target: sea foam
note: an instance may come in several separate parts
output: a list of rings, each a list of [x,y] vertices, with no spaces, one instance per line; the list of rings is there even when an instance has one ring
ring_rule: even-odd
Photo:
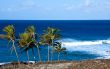
[[[110,58],[110,51],[109,53],[110,49],[110,40],[106,39],[108,40],[101,40],[87,41],[76,40],[74,39],[67,38],[65,39],[59,40],[62,42],[62,46],[67,48],[67,51],[71,51],[69,52],[76,51],[84,51],[88,52],[92,54],[96,54],[102,56],[97,58],[106,58],[104,59],[108,58],[106,59]]]
[[[0,63],[0,65],[10,64],[12,62],[3,62],[5,63]]]

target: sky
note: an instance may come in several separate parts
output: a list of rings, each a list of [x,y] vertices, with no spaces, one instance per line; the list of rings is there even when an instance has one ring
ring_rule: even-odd
[[[0,20],[110,20],[110,0],[0,0]]]

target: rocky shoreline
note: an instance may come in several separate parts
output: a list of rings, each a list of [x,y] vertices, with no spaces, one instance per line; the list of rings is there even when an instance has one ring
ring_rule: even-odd
[[[93,60],[79,61],[65,61],[55,62],[51,62],[41,63],[41,62],[33,64],[29,64],[23,63],[19,64],[15,63],[12,63],[0,66],[0,69],[110,69],[110,59],[96,59],[98,60]]]

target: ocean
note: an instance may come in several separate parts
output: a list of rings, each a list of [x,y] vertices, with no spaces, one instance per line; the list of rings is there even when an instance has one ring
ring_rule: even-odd
[[[106,59],[110,58],[110,20],[0,20],[0,34],[4,34],[4,33],[2,29],[6,26],[11,24],[14,25],[14,26],[16,30],[16,35],[19,36],[19,34],[24,32],[26,27],[32,25],[34,25],[35,26],[37,31],[36,31],[40,36],[43,32],[43,30],[47,29],[49,27],[53,27],[57,28],[61,30],[61,34],[62,36],[60,40],[57,40],[61,42],[62,42],[62,46],[67,48],[67,49],[66,53],[61,53],[60,56],[60,60],[70,60],[68,61],[75,60],[82,60],[99,59]],[[0,39],[0,63],[5,62],[17,61],[14,51],[11,55],[10,47],[12,46],[8,46],[8,41],[4,39]],[[41,46],[40,50],[42,61],[47,61],[47,48],[43,46]],[[35,58],[36,56],[35,60],[33,57],[34,57],[30,49],[29,53],[30,57],[30,61],[34,61],[34,60],[38,61],[39,60],[37,55],[37,51],[36,50],[34,51],[36,55]],[[25,52],[19,55],[22,62],[23,61],[27,61],[26,53]],[[54,53],[52,60],[57,60],[57,53]],[[19,52],[20,52],[19,48],[18,51]]]

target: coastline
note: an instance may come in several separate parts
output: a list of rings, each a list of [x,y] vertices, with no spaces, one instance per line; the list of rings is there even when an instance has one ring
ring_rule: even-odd
[[[105,30],[107,30],[107,26],[109,25],[102,24],[101,27],[95,27],[91,27],[90,24],[82,26],[82,28],[78,25],[80,25],[80,23],[76,25],[74,24],[72,24],[67,27],[65,27],[69,24],[61,23],[63,24],[62,27],[59,27],[59,25],[55,25],[56,28],[52,27],[48,27],[49,25],[48,23],[44,25],[47,26],[46,32],[44,31],[43,30],[44,27],[40,24],[38,24],[39,26],[37,27],[43,27],[43,28],[38,30],[44,32],[37,33],[41,35],[41,37],[39,37],[37,41],[36,36],[36,27],[35,22],[31,27],[30,25],[32,24],[28,23],[30,24],[24,25],[22,27],[18,27],[22,24],[17,24],[9,25],[3,28],[4,31],[5,29],[4,34],[5,38],[3,39],[11,40],[11,43],[8,45],[13,49],[10,49],[10,51],[14,49],[15,50],[15,54],[13,54],[9,55],[9,52],[6,51],[9,50],[9,47],[6,47],[6,43],[7,44],[5,41],[1,41],[1,44],[3,44],[0,49],[1,49],[1,55],[3,55],[1,59],[0,58],[0,62],[6,62],[6,63],[0,63],[0,69],[109,69],[110,59],[110,41],[108,31]],[[40,62],[35,63],[34,61],[29,61],[31,60],[43,61],[42,58],[46,60],[51,62]],[[106,32],[107,35],[101,35],[100,38],[98,34],[101,34],[100,30],[106,31]],[[58,28],[64,30],[66,32],[60,33],[59,31]],[[59,34],[64,35],[63,38],[60,42],[60,38]],[[22,32],[24,33],[16,33],[15,35],[15,31]],[[57,30],[58,33],[55,33],[57,31],[54,31],[54,34],[53,33],[52,34],[53,30]],[[61,61],[59,62],[60,59],[67,60],[65,61]],[[16,62],[7,62],[7,61],[7,60],[10,61],[16,61]],[[73,29],[76,28],[76,31],[72,30],[71,32],[71,29]],[[10,30],[12,31],[7,31],[7,27]],[[55,49],[54,53],[49,53],[54,51],[53,50],[53,49]],[[20,63],[22,64],[17,64],[21,61],[24,61]],[[77,35],[75,36],[71,35],[73,34]],[[55,60],[57,61],[51,61],[53,62],[50,61],[56,59]],[[95,31],[92,30],[95,30],[95,28],[97,30]],[[15,30],[15,26],[17,29]],[[91,35],[91,33],[93,34],[95,35]],[[18,35],[20,36],[16,36],[16,34]],[[6,37],[6,35],[8,36],[10,37]],[[20,51],[20,55],[19,57],[19,53]],[[54,56],[53,58],[53,54],[55,54]],[[16,30],[21,29],[18,31]],[[89,32],[90,31],[92,31],[94,32]],[[74,61],[72,60],[76,60],[77,61]],[[97,22],[96,24],[98,25]],[[102,26],[104,25],[105,27]],[[82,30],[83,27],[83,32]],[[21,30],[24,29],[23,31]],[[44,47],[39,47],[42,46]],[[37,49],[32,49],[35,48]],[[32,51],[29,50],[31,49]],[[71,61],[67,61],[70,60],[71,60]],[[3,26],[5,26],[4,24]],[[51,24],[50,26],[52,26]],[[4,59],[5,57],[6,59]],[[30,26],[27,26],[28,25]],[[87,33],[88,31],[88,34]],[[57,36],[59,37],[56,37]],[[49,47],[46,47],[47,46]],[[7,58],[8,56],[8,59]],[[25,61],[27,62],[24,62]],[[29,62],[29,65],[28,63]]]
[[[0,66],[0,69],[109,69],[110,67],[110,59],[93,59],[95,60],[91,60],[77,61],[63,61],[57,62],[59,61],[55,62],[48,62],[42,63],[44,62],[34,63],[35,64],[31,63],[29,65],[24,63],[22,63],[20,65],[16,63],[11,63]]]

